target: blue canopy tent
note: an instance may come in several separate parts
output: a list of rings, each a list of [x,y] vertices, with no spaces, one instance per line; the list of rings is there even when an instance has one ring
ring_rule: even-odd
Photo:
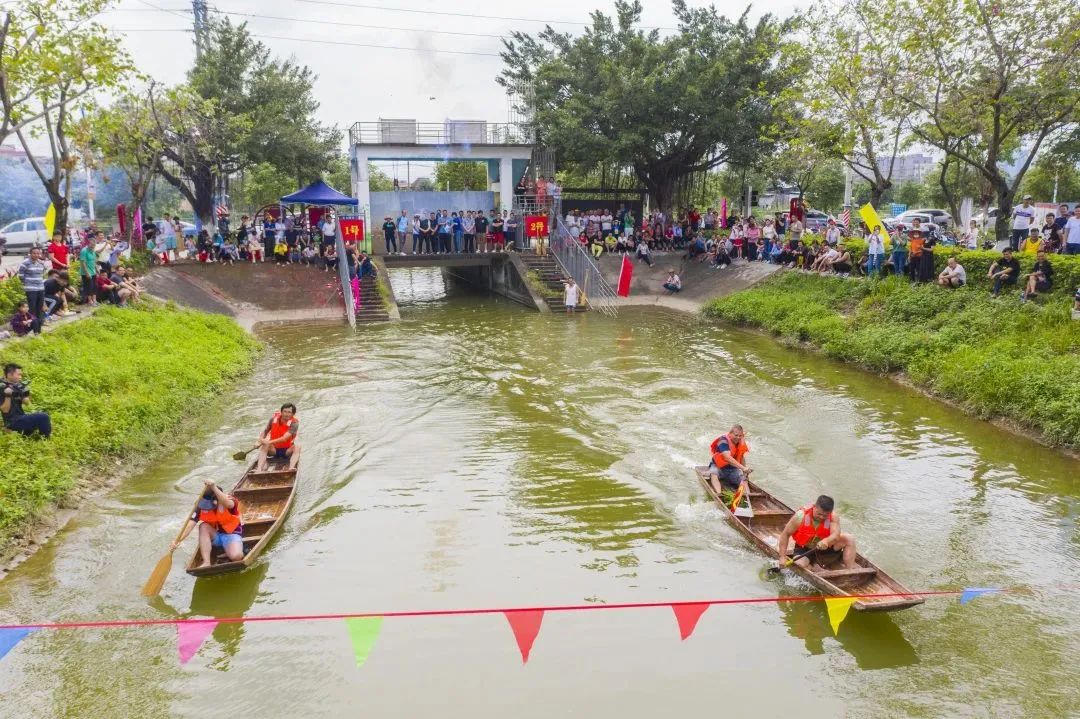
[[[345,205],[358,206],[358,200],[343,194],[331,187],[321,180],[320,180],[292,194],[281,197],[280,202],[289,204],[296,203],[312,205]]]

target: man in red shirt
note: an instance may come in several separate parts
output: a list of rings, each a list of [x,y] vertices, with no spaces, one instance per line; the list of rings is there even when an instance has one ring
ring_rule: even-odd
[[[63,235],[58,232],[54,232],[50,243],[47,248],[47,254],[48,258],[52,263],[52,268],[58,270],[68,270],[68,247],[63,242]]]

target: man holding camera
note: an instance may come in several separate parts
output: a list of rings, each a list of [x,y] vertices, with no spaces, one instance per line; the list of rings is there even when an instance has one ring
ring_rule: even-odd
[[[22,381],[22,368],[16,364],[6,364],[4,368],[4,378],[0,386],[0,414],[5,428],[29,436],[38,431],[46,439],[51,435],[51,421],[48,413],[25,413],[25,407],[29,405],[30,392],[27,381]]]

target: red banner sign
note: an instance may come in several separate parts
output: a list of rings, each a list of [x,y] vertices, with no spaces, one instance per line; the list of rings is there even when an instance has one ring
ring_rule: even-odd
[[[549,234],[548,217],[544,215],[532,215],[525,218],[526,237],[532,238],[535,237],[547,237]]]
[[[343,242],[359,242],[365,240],[364,221],[362,218],[340,218],[339,223],[341,230]]]

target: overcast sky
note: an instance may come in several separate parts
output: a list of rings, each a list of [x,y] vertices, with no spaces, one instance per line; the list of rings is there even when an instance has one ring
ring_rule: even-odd
[[[587,0],[550,0],[538,3],[505,3],[492,0],[458,0],[454,3],[414,0],[209,0],[210,9],[226,13],[236,22],[248,21],[250,30],[281,56],[292,56],[319,75],[315,93],[320,102],[319,120],[346,130],[353,122],[390,118],[413,118],[422,122],[440,122],[448,118],[507,122],[508,104],[503,89],[494,82],[501,68],[499,39],[514,30],[540,32],[546,20],[561,31],[582,30],[592,8],[610,11],[613,5]],[[171,85],[182,81],[195,56],[191,33],[167,31],[191,29],[190,3],[182,0],[121,0],[117,9],[103,16],[104,23],[118,31],[141,71]],[[646,0],[642,25],[672,28],[675,23],[669,1]],[[754,18],[766,11],[785,16],[806,2],[780,0],[750,10]],[[748,4],[731,0],[718,0],[717,9],[729,16],[737,16]],[[332,44],[327,42],[400,47],[395,49]],[[485,53],[481,55],[453,54],[447,51]],[[690,0],[690,5],[705,6],[703,0]]]

